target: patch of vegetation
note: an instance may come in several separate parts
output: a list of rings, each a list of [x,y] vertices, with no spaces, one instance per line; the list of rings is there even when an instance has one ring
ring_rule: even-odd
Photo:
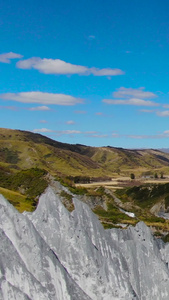
[[[0,159],[3,163],[4,162],[12,164],[17,164],[19,162],[18,151],[11,150],[8,148],[0,148]]]
[[[165,235],[162,239],[164,241],[164,243],[168,243],[169,241],[169,234]]]
[[[72,201],[73,196],[72,195],[67,193],[68,192],[62,191],[61,190],[60,196],[66,198],[68,201]]]
[[[14,191],[18,191],[26,196],[26,200],[30,202],[32,206],[36,207],[38,198],[44,191],[47,188],[48,184],[47,180],[45,178],[46,173],[47,175],[47,171],[41,169],[35,168],[20,171],[16,173],[8,173],[4,171],[1,167],[0,171],[0,175],[1,187]]]
[[[60,194],[60,195],[64,200],[62,202],[66,208],[70,211],[73,211],[74,210],[74,206],[73,201],[72,202],[73,197],[72,195],[68,193],[63,190],[62,190]]]
[[[165,223],[165,219],[163,219],[163,218],[152,215],[151,216],[141,217],[140,219],[145,222],[156,223]]]
[[[153,235],[158,238],[162,238],[163,236],[163,234],[159,231],[155,231]]]
[[[131,217],[121,212],[120,211],[113,203],[107,203],[107,210],[103,209],[103,207],[99,206],[95,207],[95,209],[93,209],[93,212],[97,214],[99,217],[102,223],[108,224],[112,223],[115,224],[130,220],[131,220]]]
[[[131,172],[130,177],[133,181],[135,179],[135,175],[136,174],[132,173]]]
[[[105,230],[106,229],[118,228],[122,228],[121,227],[112,223],[106,223],[102,222],[102,224]]]
[[[0,194],[2,194],[17,210],[22,213],[24,211],[33,211],[34,209],[33,205],[33,201],[28,201],[25,196],[17,192],[13,191],[0,187]]]
[[[90,177],[88,176],[68,176],[67,179],[69,179],[74,183],[90,183]]]
[[[169,204],[169,183],[165,183],[167,184],[151,184],[147,185],[135,186],[131,188],[127,188],[122,190],[117,190],[116,193],[121,200],[125,202],[126,201],[133,201],[142,208],[149,208],[162,198],[165,198],[165,203],[167,207]]]
[[[69,190],[74,194],[79,195],[83,195],[88,194],[88,190],[86,188],[82,187],[69,187]]]
[[[165,208],[167,209],[169,206],[169,196],[168,194],[165,198]]]

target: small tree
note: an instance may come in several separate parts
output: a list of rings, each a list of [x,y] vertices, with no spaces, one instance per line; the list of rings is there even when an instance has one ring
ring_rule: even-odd
[[[130,177],[133,181],[135,179],[135,175],[136,174],[132,173],[131,172]]]
[[[157,179],[158,178],[158,174],[156,173],[155,172],[154,178]]]

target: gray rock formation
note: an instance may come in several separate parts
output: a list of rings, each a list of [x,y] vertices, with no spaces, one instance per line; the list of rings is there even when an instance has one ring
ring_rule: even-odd
[[[87,205],[75,199],[74,201],[75,209],[72,213],[68,212],[52,189],[48,188],[45,194],[41,196],[36,212],[20,214],[0,195],[0,300],[123,300],[158,300],[169,300],[169,271],[168,267],[169,257],[169,244],[164,244],[154,239],[148,227],[143,223],[138,223],[136,227],[130,227],[126,230],[118,229],[104,230],[98,219]]]

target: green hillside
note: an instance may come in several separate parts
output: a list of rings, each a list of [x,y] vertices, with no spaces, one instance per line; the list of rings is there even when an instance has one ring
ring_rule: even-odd
[[[137,150],[133,150],[110,147],[92,147],[78,144],[74,145],[58,142],[41,135],[25,131],[5,129],[1,128],[0,131],[0,166],[7,167],[14,171],[32,168],[42,168],[54,175],[69,175],[73,176],[82,175],[94,177],[105,176],[128,175],[134,170],[137,175],[147,171],[154,170],[158,171],[162,170],[169,173],[169,154],[156,150],[151,149]]]

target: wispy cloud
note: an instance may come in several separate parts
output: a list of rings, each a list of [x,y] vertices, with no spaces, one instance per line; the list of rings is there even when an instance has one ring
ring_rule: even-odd
[[[95,138],[105,138],[109,136],[106,134],[93,134],[92,137]]]
[[[55,131],[45,128],[40,128],[42,129],[35,129],[31,132],[38,133],[51,133]]]
[[[56,135],[54,136],[70,135],[70,136],[79,135],[86,136],[94,138],[104,138],[108,137],[108,134],[100,133],[102,132],[92,131],[85,131],[85,132],[78,130],[53,130],[46,128],[40,128],[38,129],[34,129],[33,132],[36,133],[49,134],[53,136]]]
[[[111,137],[115,138],[119,138],[121,136],[117,133],[112,133]]]
[[[102,116],[103,116],[103,113],[101,112],[96,112],[95,115]]]
[[[47,104],[47,105],[51,104],[56,105],[71,106],[79,103],[83,103],[83,100],[79,98],[76,98],[72,96],[63,94],[46,93],[40,92],[24,92],[20,93],[12,93],[0,94],[0,98],[4,100],[16,101],[24,103],[34,103]]]
[[[41,120],[38,122],[43,123],[45,123],[43,124],[48,123],[47,120]]]
[[[88,112],[84,111],[80,110],[81,111],[77,110],[79,111],[74,111],[75,114],[86,114]]]
[[[122,70],[118,69],[105,68],[103,69],[92,68],[88,69],[89,74],[92,74],[96,76],[111,76],[122,75],[125,73]]]
[[[158,139],[169,138],[169,129],[168,131],[164,131],[164,132],[160,134],[150,135],[126,135],[127,138],[138,139]]]
[[[91,135],[99,133],[96,131],[86,131],[85,134]]]
[[[96,138],[104,138],[108,137],[108,134],[101,133],[96,131],[85,131],[87,132],[83,133],[89,137]]]
[[[34,129],[33,131],[34,133],[51,134],[56,136],[69,135],[73,136],[74,135],[80,135],[87,136],[93,138],[98,138],[100,139],[109,137],[114,138],[123,138],[140,140],[140,139],[144,140],[145,139],[160,139],[169,138],[169,130],[163,131],[165,132],[150,135],[140,134],[141,135],[133,134],[121,134],[117,132],[113,132],[110,136],[109,134],[95,131],[89,131],[83,132],[79,130],[53,130],[46,128],[40,128],[38,129]]]
[[[167,111],[157,111],[156,114],[161,117],[168,117],[169,115],[169,110],[165,110]]]
[[[53,130],[45,128],[41,128],[39,129],[34,129],[33,132],[38,133],[54,133],[60,136],[61,135],[70,135],[77,134],[81,134],[82,132],[78,130],[63,130],[57,131],[59,130]]]
[[[154,113],[156,110],[151,109],[153,110],[147,109],[142,109],[138,111],[145,113]]]
[[[117,91],[113,93],[113,97],[118,98],[130,98],[132,97],[142,99],[153,98],[157,97],[157,95],[153,93],[148,91],[144,91],[144,89],[146,88],[142,87],[138,89],[128,88],[122,87],[117,90]]]
[[[96,39],[96,36],[92,35],[89,35],[88,38],[89,40],[93,40]]]
[[[52,110],[47,106],[37,106],[39,107],[35,107],[29,108],[29,110],[34,111],[47,111]]]
[[[102,101],[107,104],[114,105],[127,105],[144,106],[159,106],[159,104],[149,100],[138,99],[136,98],[133,98],[129,99],[122,100],[118,99],[103,99]]]
[[[66,124],[70,125],[74,125],[76,123],[72,120],[68,120],[70,121],[66,121]]]
[[[64,130],[62,131],[56,131],[56,133],[58,133],[60,135],[64,134],[68,135],[71,134],[69,135],[76,134],[81,134],[82,132],[78,130]]]
[[[106,68],[102,69],[91,67],[93,68],[89,68],[85,66],[71,64],[59,59],[50,59],[44,58],[42,59],[37,57],[33,57],[28,59],[19,61],[16,65],[18,68],[25,69],[35,69],[42,73],[47,74],[69,75],[77,74],[82,75],[88,75],[92,74],[95,76],[110,76],[123,75],[124,73],[122,70],[118,69]]]
[[[9,53],[0,54],[0,62],[5,63],[10,63],[11,61],[11,59],[19,59],[23,57],[21,54],[14,53],[12,52],[7,52]]]
[[[15,106],[0,106],[0,109],[6,109],[14,111],[18,111],[21,109]]]
[[[165,130],[163,134],[169,137],[169,130],[166,130],[166,132]]]
[[[169,104],[164,104],[163,107],[165,108],[169,108]]]
[[[116,99],[104,99],[101,101],[103,102],[110,105],[125,105],[144,106],[159,106],[159,104],[153,101],[147,99],[150,98],[154,98],[158,96],[151,92],[146,92],[143,87],[138,89],[126,88],[122,87],[117,90],[117,91],[113,93],[113,97]],[[117,99],[118,98],[124,98],[122,99]]]
[[[150,135],[140,134],[141,135],[133,134],[126,135],[128,134],[126,134],[112,133],[111,137],[114,138],[121,138],[136,139],[160,139],[169,138],[169,130],[167,130],[161,133],[159,133],[152,135],[154,134]]]

